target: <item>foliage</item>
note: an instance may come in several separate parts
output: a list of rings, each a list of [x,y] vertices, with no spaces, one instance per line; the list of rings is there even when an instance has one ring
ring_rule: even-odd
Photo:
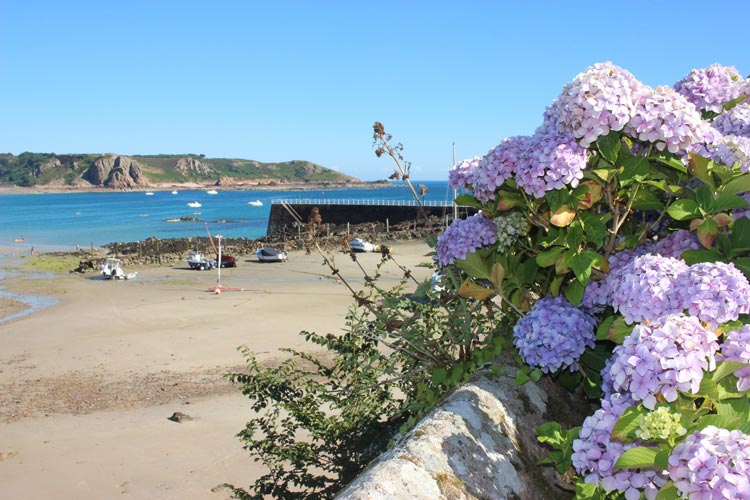
[[[450,172],[452,185],[473,192],[462,196],[461,203],[480,208],[482,216],[497,223],[498,233],[491,243],[479,246],[459,230],[446,231],[438,243],[438,261],[446,266],[452,262],[468,274],[464,289],[493,277],[492,288],[507,317],[514,313],[526,316],[514,326],[514,343],[530,366],[521,372],[519,383],[546,373],[571,390],[582,388],[587,396],[601,400],[601,408],[583,422],[583,427],[564,431],[554,422],[541,427],[537,436],[554,450],[545,461],[576,483],[577,497],[674,498],[713,491],[716,498],[750,498],[750,427],[749,423],[750,352],[745,352],[750,329],[743,326],[750,321],[750,255],[748,197],[750,190],[750,138],[733,134],[745,129],[742,114],[734,115],[731,132],[712,127],[712,121],[750,99],[750,81],[740,77],[734,68],[715,66],[693,72],[674,88],[650,88],[610,62],[592,66],[569,83],[546,113],[534,136],[507,138],[482,158],[461,162]],[[592,349],[586,327],[588,315],[596,320],[596,344]],[[584,317],[559,313],[567,307],[561,301],[576,307]],[[684,465],[700,452],[702,467]],[[527,226],[507,222],[520,214]],[[566,341],[581,349],[559,350]],[[711,440],[716,446],[708,450],[700,444]]]

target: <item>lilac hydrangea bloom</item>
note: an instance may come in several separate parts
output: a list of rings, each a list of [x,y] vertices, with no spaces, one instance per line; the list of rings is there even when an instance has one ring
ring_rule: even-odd
[[[723,134],[750,137],[750,103],[743,102],[729,110],[722,113],[713,120],[713,126],[719,130]]]
[[[475,173],[480,163],[480,157],[475,157],[472,159],[462,160],[453,167],[449,172],[449,185],[454,189],[464,189],[469,187],[472,182]]]
[[[552,298],[544,298],[537,301],[529,312],[515,324],[513,334],[513,341],[521,356],[528,365],[539,368],[546,373],[552,373],[564,367],[574,372],[578,367],[578,361],[586,348],[593,348],[595,341],[594,331],[596,324],[595,319],[581,309],[574,306],[563,297],[559,296]]]
[[[674,258],[657,255],[647,254],[635,258],[622,268],[618,275],[611,277],[608,285],[612,291],[611,298],[613,308],[623,314],[627,324],[648,320],[653,320],[666,315],[679,313],[685,308],[677,291],[676,286],[682,274],[688,270],[688,266],[682,261]]]
[[[678,299],[689,312],[689,314],[698,318],[714,328],[719,324],[738,319],[739,315],[750,312],[750,284],[744,274],[731,263],[715,262],[708,262],[691,265],[686,273],[681,276],[677,288]]]
[[[589,281],[586,287],[581,305],[593,312],[598,311],[604,306],[611,306],[612,304],[615,287],[623,277],[632,261],[639,256],[647,254],[648,252],[646,246],[640,246],[633,249],[627,249],[611,254],[608,259],[609,272],[602,281]]]
[[[750,500],[750,436],[738,430],[731,431],[713,426],[708,426],[702,430],[695,432],[674,448],[668,460],[669,466],[669,477],[683,498],[712,500],[717,499]]]
[[[745,325],[738,330],[734,330],[727,333],[721,347],[717,360],[722,361],[735,361],[750,364],[750,325]],[[738,377],[737,386],[737,391],[746,391],[750,390],[750,366],[746,366],[735,371],[734,375]]]
[[[624,469],[614,473],[613,467],[624,451],[630,448],[641,445],[638,441],[630,443],[621,443],[610,438],[615,424],[624,411],[633,404],[632,398],[619,394],[614,394],[610,397],[602,400],[601,408],[585,419],[577,439],[573,443],[572,465],[584,478],[585,482],[599,485],[606,491],[622,491],[627,500],[639,500],[643,491],[647,499],[652,500],[656,497],[659,488],[668,481],[664,475],[656,471],[645,470],[640,472],[632,469]]]
[[[647,87],[639,94],[636,105],[636,113],[624,129],[626,134],[645,142],[653,143],[660,152],[666,150],[681,157],[685,156],[694,143],[712,143],[717,132],[701,116],[695,106],[684,97],[668,87],[659,87],[652,89]]]
[[[732,167],[738,165],[739,169],[744,173],[750,172],[750,137],[746,137],[729,135],[725,135],[718,140],[699,148],[694,148],[695,151],[704,156],[712,159],[716,162]]]
[[[696,250],[702,248],[694,232],[681,229],[671,233],[667,236],[658,240],[648,248],[649,252],[653,254],[680,259],[684,251],[689,250]]]
[[[658,397],[670,402],[675,401],[678,395],[677,391],[697,393],[705,371],[715,370],[715,354],[718,349],[716,337],[713,333],[705,329],[697,318],[691,316],[671,315],[649,323],[636,325],[633,331],[624,341],[622,345],[615,347],[613,354],[616,358],[609,368],[609,376],[613,382],[612,390],[630,394],[635,401],[641,401],[646,408],[654,409]]]
[[[743,80],[734,66],[723,66],[719,64],[713,64],[707,68],[701,69],[693,69],[689,74],[674,85],[674,89],[686,98],[700,110],[712,111],[718,113],[722,111],[723,104],[740,96],[742,91]]]
[[[505,139],[487,153],[478,166],[471,181],[474,196],[481,201],[485,202],[494,198],[496,189],[515,173],[517,164],[522,156],[526,153],[530,144],[530,136],[516,136]]]
[[[437,252],[438,262],[440,266],[452,264],[458,259],[464,259],[468,253],[472,253],[480,247],[492,245],[496,240],[496,226],[493,221],[483,216],[481,212],[467,218],[455,220],[438,239],[437,246]]]
[[[559,132],[572,134],[580,143],[582,147],[587,148],[600,137],[607,135],[612,131],[621,131],[635,114],[635,96],[643,85],[629,72],[609,62],[595,64],[577,76],[563,88],[561,94],[546,111],[544,118],[545,127],[550,126]]]
[[[576,187],[583,174],[590,153],[575,141],[572,135],[560,135],[541,128],[531,139],[527,152],[520,160],[516,166],[515,178],[519,187],[536,198],[542,198],[547,191],[560,189],[567,185]]]

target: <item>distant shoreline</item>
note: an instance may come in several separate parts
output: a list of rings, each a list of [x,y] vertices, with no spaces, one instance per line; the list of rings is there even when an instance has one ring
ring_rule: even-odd
[[[39,185],[28,187],[12,185],[0,185],[0,194],[45,194],[78,193],[90,192],[94,193],[123,192],[146,192],[151,191],[156,192],[178,190],[202,190],[215,189],[229,191],[246,191],[250,190],[267,191],[312,190],[321,190],[351,188],[357,188],[361,189],[386,187],[390,186],[397,187],[401,185],[385,180],[366,182],[300,182],[278,183],[249,183],[241,182],[225,185],[218,185],[214,182],[206,183],[161,183],[124,189],[115,189],[91,186]]]

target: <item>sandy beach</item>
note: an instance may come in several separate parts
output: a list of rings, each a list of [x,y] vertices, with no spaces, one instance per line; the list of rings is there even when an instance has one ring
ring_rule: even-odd
[[[262,264],[249,257],[240,258],[238,268],[221,269],[221,285],[244,289],[214,294],[208,290],[217,283],[217,271],[191,271],[184,261],[172,267],[126,268],[127,272],[138,271],[136,280],[104,281],[93,273],[39,277],[23,265],[27,256],[2,255],[0,266],[6,275],[0,284],[6,296],[0,297],[0,318],[13,317],[0,325],[0,498],[81,500],[111,498],[156,499],[225,499],[231,495],[219,485],[226,482],[247,487],[263,472],[262,465],[253,462],[236,435],[252,417],[249,401],[221,377],[225,373],[242,369],[243,360],[236,347],[248,344],[263,363],[272,364],[280,360],[280,346],[310,350],[299,331],[340,332],[352,300],[345,287],[332,278],[320,255],[294,252],[284,264]],[[427,245],[416,241],[394,241],[394,258],[421,279],[429,276],[431,270],[417,265],[429,261]],[[360,288],[363,276],[347,254],[336,253],[336,264],[347,279]],[[26,306],[13,297],[53,297],[56,304],[19,316]],[[397,282],[402,272],[390,262],[384,269],[382,285]],[[373,270],[381,255],[359,254],[364,269]],[[177,411],[190,417],[178,423],[167,419]]]

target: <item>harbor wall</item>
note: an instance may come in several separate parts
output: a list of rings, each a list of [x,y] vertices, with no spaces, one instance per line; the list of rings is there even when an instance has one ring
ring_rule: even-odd
[[[424,211],[427,216],[434,216],[449,223],[453,217],[453,206],[429,206],[425,207],[389,205],[373,205],[294,203],[283,204],[279,203],[274,203],[271,208],[266,235],[270,238],[279,239],[297,236],[299,231],[305,228],[299,228],[294,216],[290,212],[296,213],[305,225],[313,211],[316,207],[322,219],[322,226],[327,227],[341,226],[346,224],[355,225],[367,223],[371,223],[387,227],[418,220],[420,210]]]

